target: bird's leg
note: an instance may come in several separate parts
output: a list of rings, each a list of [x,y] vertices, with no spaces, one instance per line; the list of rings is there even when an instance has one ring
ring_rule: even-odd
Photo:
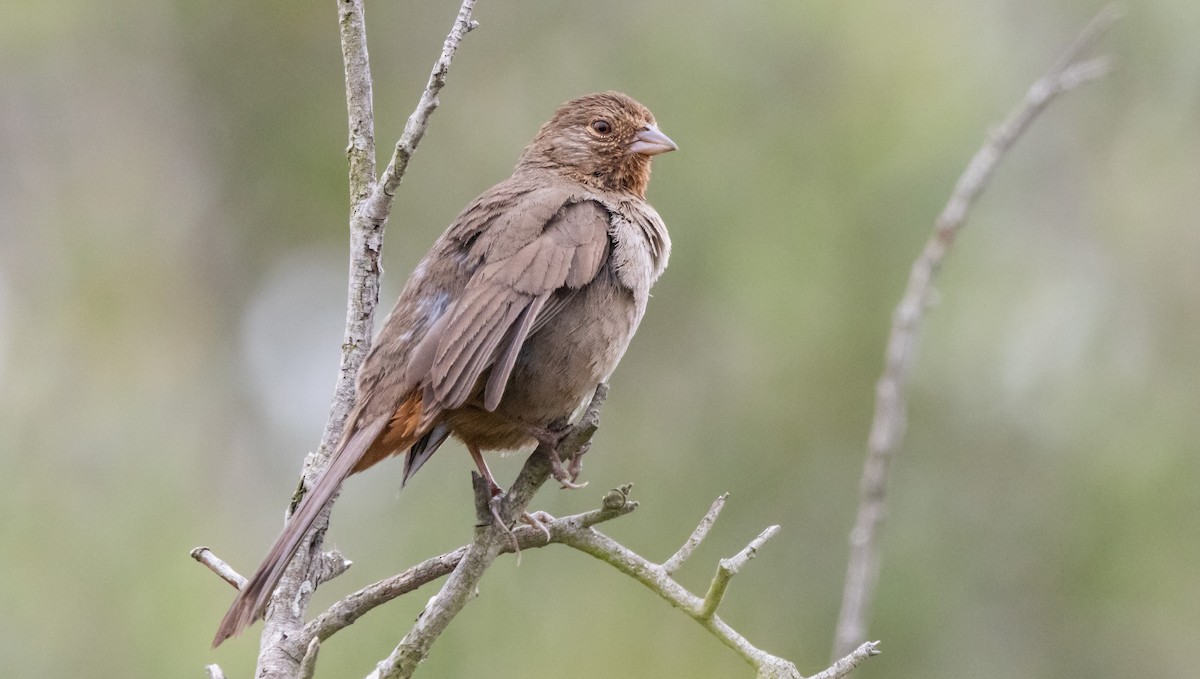
[[[516,540],[511,531],[499,514],[498,498],[503,494],[503,489],[497,484],[480,451],[477,446],[468,444],[467,448],[481,475],[487,484],[491,495],[488,505],[495,524],[507,533],[515,548],[519,550],[516,546]]]
[[[577,489],[585,487],[587,483],[575,483],[582,469],[582,457],[590,448],[590,441],[584,444],[579,450],[568,457],[565,464],[558,451],[564,441],[571,432],[570,422],[565,419],[556,421],[547,426],[534,425],[497,413],[492,413],[506,419],[515,426],[519,427],[548,450],[548,456],[551,467],[551,475],[565,489]],[[485,478],[491,479],[489,473],[484,473],[486,466],[477,452],[471,453]]]
[[[492,496],[494,497],[502,493],[503,489],[497,484],[483,457],[481,452],[477,446],[468,444],[467,448],[478,470],[487,483]],[[493,509],[493,515],[496,510]]]
[[[493,519],[508,536],[519,559],[520,550],[515,536],[499,514],[499,497],[505,492],[496,482],[485,461],[481,452],[477,446],[467,445],[468,449],[481,475],[487,484],[492,497],[489,506]],[[539,511],[532,514],[523,511],[521,518],[522,521],[540,530],[549,542],[551,537],[550,532],[543,522],[555,520],[552,516],[544,512]]]

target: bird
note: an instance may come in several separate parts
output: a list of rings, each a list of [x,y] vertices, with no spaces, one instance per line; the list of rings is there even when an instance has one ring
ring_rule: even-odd
[[[502,492],[483,459],[483,451],[517,451],[547,439],[551,425],[570,416],[616,368],[646,310],[650,289],[666,268],[672,246],[664,222],[646,200],[652,157],[679,148],[661,131],[649,109],[624,93],[609,91],[583,96],[561,104],[522,152],[510,177],[490,188],[466,206],[415,267],[362,364],[356,382],[356,397],[343,434],[325,469],[303,497],[259,568],[242,588],[220,624],[213,646],[243,631],[263,614],[275,587],[309,529],[346,478],[394,455],[404,454],[403,486],[451,435],[463,443],[494,496]]]

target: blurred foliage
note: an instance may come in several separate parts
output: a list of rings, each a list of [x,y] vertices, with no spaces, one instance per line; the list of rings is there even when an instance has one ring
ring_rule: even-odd
[[[346,226],[345,117],[334,3],[45,2],[0,7],[0,545],[0,664],[10,676],[197,676],[209,661],[245,677],[255,655],[255,633],[211,652],[207,643],[233,593],[186,556],[201,543],[248,572],[274,537],[304,452],[317,441],[334,378],[342,320]],[[714,564],[772,522],[785,528],[735,584],[721,614],[756,643],[813,671],[825,667],[845,566],[845,546],[889,315],[934,217],[971,152],[1099,5],[1073,0],[691,3],[639,1],[482,3],[389,224],[385,310],[416,259],[469,199],[507,174],[522,147],[559,102],[596,89],[623,89],[649,105],[682,150],[658,160],[650,197],[671,228],[676,250],[639,335],[618,372],[583,492],[544,491],[536,503],[556,515],[591,508],[604,489],[632,480],[643,508],[607,530],[652,559],[669,556],[718,493],[732,492],[723,522],[680,577],[702,591]],[[1117,58],[1116,73],[1055,103],[1005,161],[946,265],[914,375],[908,442],[897,465],[874,631],[886,651],[855,677],[1195,676],[1200,557],[1200,359],[1200,4],[1192,0],[1137,1],[1101,49]],[[498,562],[475,600],[437,645],[420,676],[750,677],[741,660],[638,585],[580,554],[553,548]],[[357,565],[318,596],[322,602],[466,540],[472,523],[467,456],[451,445],[398,497],[399,464],[351,480],[329,536]],[[368,17],[380,148],[397,138],[458,6],[454,2],[372,3]],[[363,676],[394,643],[429,596],[423,591],[369,616],[322,649],[324,676]],[[508,478],[517,460],[494,464]]]

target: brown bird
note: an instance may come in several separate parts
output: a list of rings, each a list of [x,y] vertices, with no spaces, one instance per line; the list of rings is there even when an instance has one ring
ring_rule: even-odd
[[[463,210],[414,270],[359,372],[356,399],[345,433],[323,474],[304,497],[258,570],[243,588],[220,624],[213,646],[245,629],[264,613],[265,605],[305,534],[346,477],[405,451],[405,483],[451,434],[462,441],[495,494],[501,492],[482,457],[482,450],[516,450],[546,439],[550,424],[570,416],[615,368],[644,314],[650,288],[667,265],[671,242],[660,216],[645,200],[653,156],[678,148],[658,127],[650,110],[624,94],[606,91],[563,103],[523,152],[511,177],[486,191]]]

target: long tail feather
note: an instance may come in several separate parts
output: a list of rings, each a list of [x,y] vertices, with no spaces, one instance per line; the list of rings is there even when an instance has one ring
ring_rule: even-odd
[[[266,604],[301,542],[321,512],[366,451],[381,433],[388,421],[389,417],[381,417],[360,428],[338,449],[329,465],[310,491],[305,496],[260,566],[240,592],[221,622],[213,642],[214,648],[230,637],[241,633],[263,614]]]

